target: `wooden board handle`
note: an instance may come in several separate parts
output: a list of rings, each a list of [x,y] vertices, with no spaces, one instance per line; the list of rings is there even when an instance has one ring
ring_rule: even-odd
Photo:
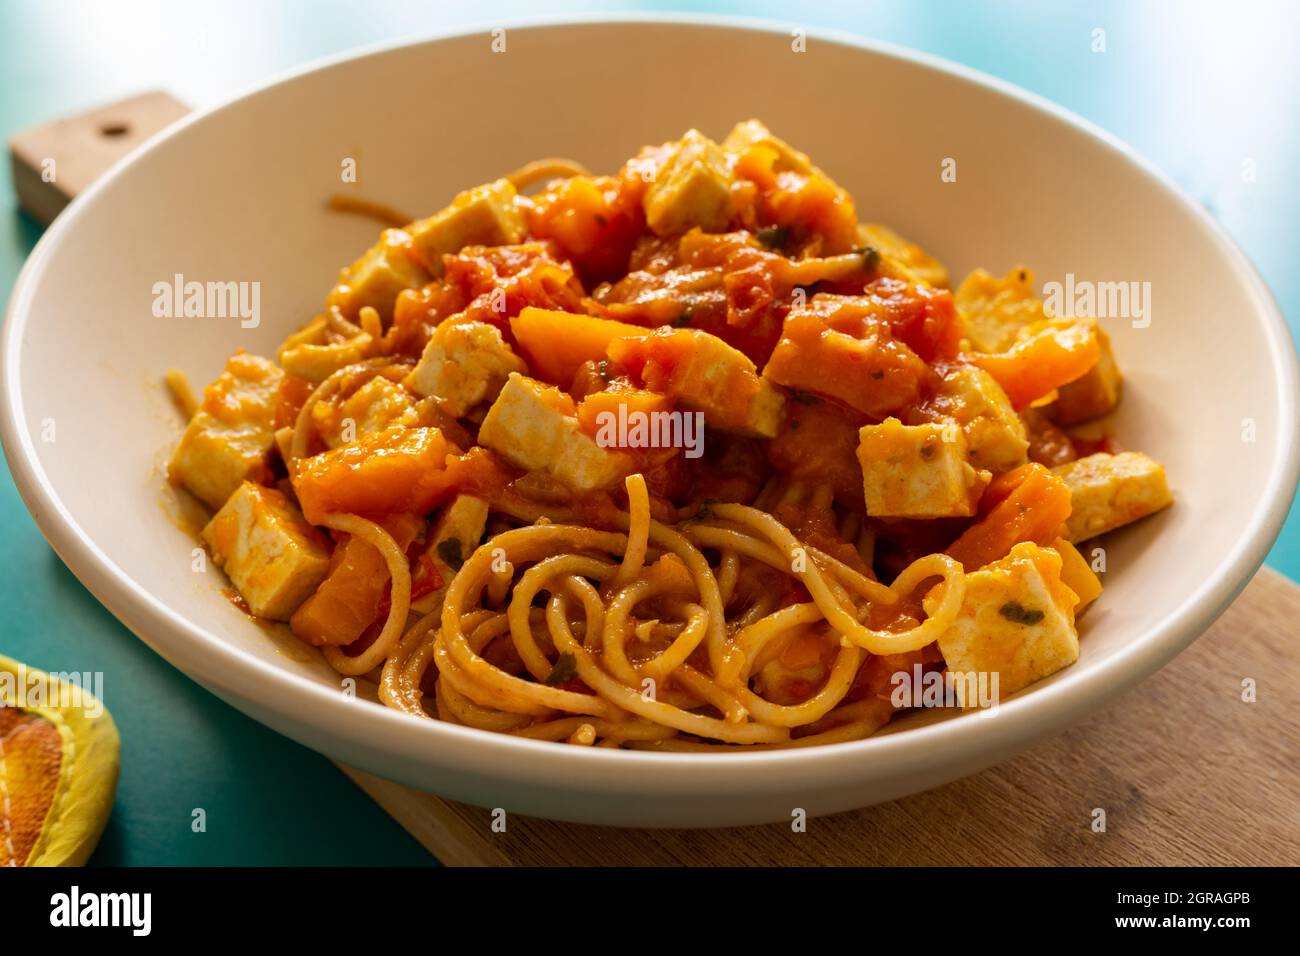
[[[16,133],[9,141],[14,189],[22,209],[42,225],[48,226],[69,202],[120,159],[141,143],[187,114],[190,108],[164,91],[151,91]]]

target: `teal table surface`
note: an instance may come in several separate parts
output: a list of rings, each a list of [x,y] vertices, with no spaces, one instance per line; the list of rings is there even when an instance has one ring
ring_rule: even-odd
[[[1289,319],[1293,337],[1300,331],[1300,249],[1294,226],[1300,217],[1300,3],[968,2],[585,4],[551,1],[546,14],[688,11],[756,16],[845,31],[918,49],[974,67],[1041,94],[1106,128],[1152,160],[1213,213],[1257,265]],[[45,544],[6,472],[0,483],[0,652],[48,670],[103,671],[114,692],[106,699],[123,735],[122,773],[112,819],[92,862],[100,864],[430,864],[430,856],[324,758],[275,734],[216,699],[148,650],[95,601]],[[308,2],[226,2],[219,4],[18,0],[0,4],[0,131],[5,137],[25,127],[146,89],[163,87],[195,107],[218,102],[283,70],[360,45],[539,14],[543,9],[531,3]],[[0,300],[5,298],[41,230],[15,208],[6,163],[0,184]],[[1300,518],[1294,508],[1268,563],[1300,580]],[[206,814],[206,832],[194,832],[190,821],[200,807]],[[1104,30],[1105,52],[1094,52],[1096,30]]]

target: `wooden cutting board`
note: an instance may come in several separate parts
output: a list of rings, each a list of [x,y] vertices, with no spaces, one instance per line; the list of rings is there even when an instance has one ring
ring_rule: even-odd
[[[925,793],[859,811],[808,821],[806,833],[794,833],[788,824],[717,830],[629,830],[575,825],[510,815],[505,833],[493,833],[488,810],[443,800],[344,766],[343,771],[446,865],[1225,865],[1298,865],[1300,854],[1300,586],[1265,568],[1210,630],[1168,666],[1078,726],[993,769]],[[1253,704],[1242,700],[1244,678],[1255,680],[1257,699]],[[1105,832],[1093,832],[1094,808],[1106,810]]]
[[[487,810],[446,801],[344,766],[342,770],[446,865],[766,865],[770,864],[951,865],[1300,864],[1300,586],[1265,568],[1209,632],[1163,670],[1084,723],[996,768],[926,793],[848,814],[809,821],[806,833],[793,833],[788,825],[704,831],[644,831],[591,827],[511,816],[505,833],[493,833]],[[9,141],[16,190],[29,213],[46,224],[80,191],[132,147],[185,114],[186,107],[165,93],[152,92],[22,132]],[[1258,702],[1242,702],[1243,679],[1257,681]],[[1106,832],[1093,832],[1094,808],[1106,810]]]

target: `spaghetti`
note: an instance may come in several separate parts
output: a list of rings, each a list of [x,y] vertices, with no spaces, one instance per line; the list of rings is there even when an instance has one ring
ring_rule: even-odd
[[[600,532],[577,526],[552,524],[515,529],[490,538],[471,555],[448,588],[437,623],[423,618],[413,625],[386,666],[381,689],[386,702],[420,714],[429,665],[438,662],[434,694],[446,699],[443,717],[473,727],[553,740],[569,739],[585,727],[578,741],[659,744],[683,734],[726,744],[789,745],[858,738],[874,732],[888,717],[889,707],[845,702],[866,651],[874,647],[889,653],[922,648],[952,621],[963,599],[964,581],[959,564],[940,554],[919,560],[886,588],[815,550],[800,572],[791,570],[804,546],[768,515],[746,506],[714,506],[718,521],[692,522],[683,532],[651,520],[643,475],[626,480],[632,510],[619,516],[627,533]],[[831,626],[838,621],[840,639],[830,677],[820,690],[798,705],[774,705],[748,688],[755,664],[767,648],[800,627]],[[743,560],[758,560],[804,584],[814,599],[767,614],[731,634],[719,579]],[[899,633],[879,632],[857,623],[874,605],[893,606],[909,600],[922,588],[942,595],[926,622]],[[669,625],[657,616],[654,623],[672,638],[662,650],[637,663],[629,657],[629,644],[637,640],[628,624],[632,611],[649,603],[681,619]],[[691,593],[669,596],[669,587],[642,573],[646,556],[676,558],[689,577]],[[497,563],[532,566],[515,584],[508,608],[495,609],[483,603]],[[507,641],[528,673],[517,677],[483,658],[486,646]],[[553,685],[564,661],[589,690],[580,692]],[[711,566],[691,539],[719,548],[719,568]],[[544,614],[532,605],[539,594],[547,595]],[[793,730],[815,728],[812,735],[792,737]],[[717,710],[720,717],[703,716],[700,708]]]

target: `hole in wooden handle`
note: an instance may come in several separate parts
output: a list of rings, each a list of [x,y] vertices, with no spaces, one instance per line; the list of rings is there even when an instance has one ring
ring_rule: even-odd
[[[115,138],[127,134],[130,130],[129,124],[122,122],[109,121],[100,126],[100,135],[110,138]]]

